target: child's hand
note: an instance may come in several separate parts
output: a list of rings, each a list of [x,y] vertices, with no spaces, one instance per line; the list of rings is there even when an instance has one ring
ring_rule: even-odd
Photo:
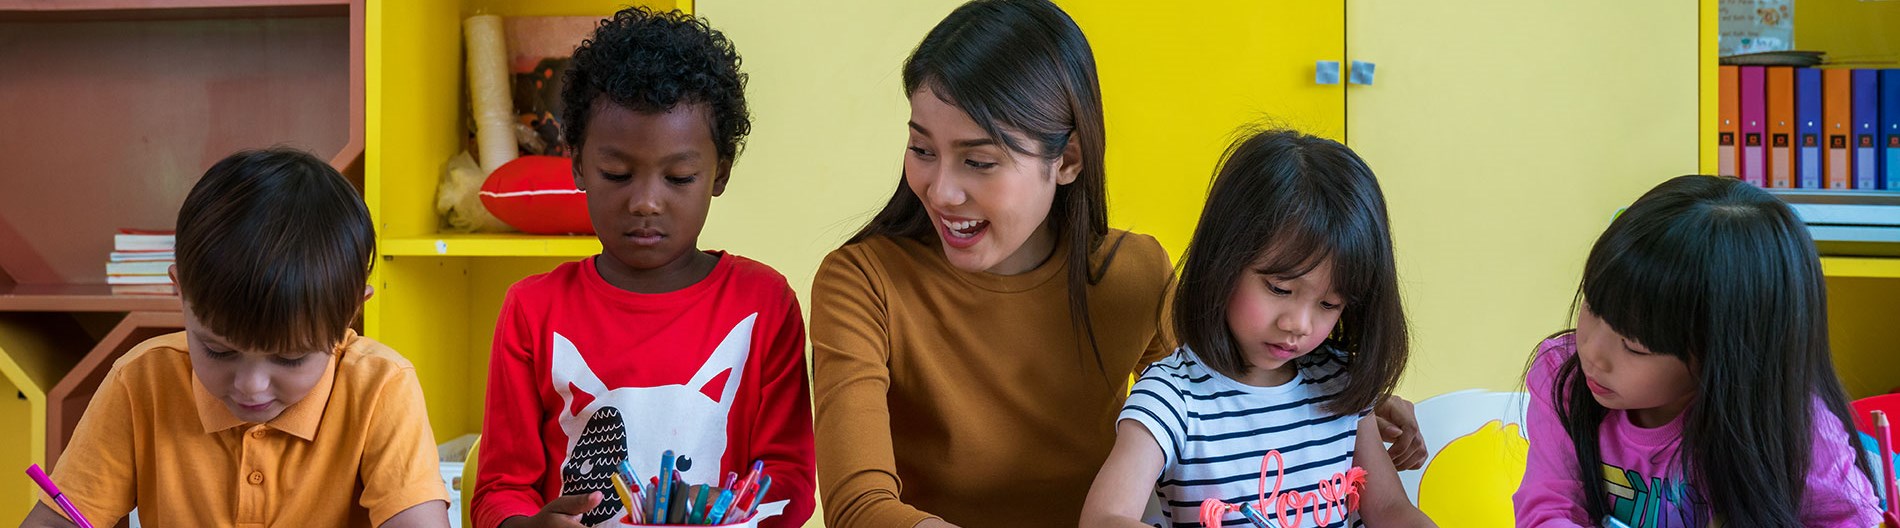
[[[35,506],[21,524],[21,528],[77,528],[76,524],[68,520],[59,513],[42,503]]]
[[[1415,470],[1423,467],[1427,454],[1412,403],[1397,396],[1391,396],[1373,408],[1381,440],[1392,444],[1388,449],[1388,454],[1397,470]]]
[[[587,528],[579,522],[580,516],[593,509],[601,503],[604,498],[600,492],[594,492],[587,495],[568,495],[559,497],[546,504],[539,513],[531,517],[519,516],[509,518],[500,523],[499,528]]]

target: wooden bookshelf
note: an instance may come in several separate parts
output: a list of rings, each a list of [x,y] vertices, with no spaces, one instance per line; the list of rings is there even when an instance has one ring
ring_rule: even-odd
[[[117,295],[103,282],[113,236],[118,228],[170,229],[185,195],[208,166],[235,150],[281,145],[304,149],[326,159],[362,189],[364,160],[367,0],[0,0],[0,31],[8,40],[0,49],[0,69],[19,73],[0,85],[0,113],[18,125],[0,129],[0,189],[0,304],[0,374],[18,390],[19,400],[0,404],[0,420],[19,437],[0,435],[0,459],[39,463],[51,468],[105,374],[122,354],[146,339],[183,328],[177,296]],[[30,485],[9,487],[0,480],[0,518],[19,519],[32,504]]]

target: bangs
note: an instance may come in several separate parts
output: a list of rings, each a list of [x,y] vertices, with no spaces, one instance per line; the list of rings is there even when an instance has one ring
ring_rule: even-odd
[[[1825,306],[1823,290],[1805,286],[1822,282],[1810,238],[1786,206],[1767,194],[1732,190],[1716,181],[1692,181],[1699,189],[1647,194],[1611,223],[1591,251],[1585,267],[1580,300],[1616,332],[1656,352],[1690,359],[1703,357],[1714,346],[1760,351],[1806,342],[1747,321],[1797,321],[1817,318],[1813,310]]]
[[[1691,264],[1682,247],[1650,241],[1633,241],[1627,245],[1594,252],[1587,263],[1581,294],[1581,302],[1615,332],[1642,345],[1653,352],[1688,358],[1688,351],[1699,348],[1690,336],[1703,334],[1702,315],[1707,307],[1701,300],[1709,297],[1701,277],[1692,276],[1699,265]]]
[[[1356,215],[1340,204],[1322,203],[1333,197],[1318,193],[1294,193],[1278,206],[1269,206],[1265,212],[1270,225],[1276,226],[1266,238],[1249,266],[1268,275],[1291,278],[1306,275],[1330,258],[1332,289],[1344,298],[1349,306],[1362,304],[1377,296],[1388,272],[1379,264],[1390,259],[1382,243],[1385,236],[1379,226],[1367,221],[1363,215]]]

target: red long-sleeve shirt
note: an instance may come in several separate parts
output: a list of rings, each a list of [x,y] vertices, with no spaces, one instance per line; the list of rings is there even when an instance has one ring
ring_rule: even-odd
[[[813,435],[804,353],[805,337],[798,301],[783,276],[761,262],[717,252],[721,259],[708,277],[681,290],[660,294],[640,294],[618,289],[601,278],[591,257],[518,282],[508,291],[495,329],[475,492],[471,506],[477,527],[492,528],[511,516],[535,514],[552,497],[600,491],[607,499],[581,519],[590,526],[617,526],[624,513],[608,477],[621,460],[629,460],[642,482],[658,473],[662,451],[673,450],[686,483],[721,485],[728,471],[745,475],[753,460],[761,460],[773,483],[758,509],[761,515],[782,511],[761,524],[766,528],[801,526],[814,510]]]

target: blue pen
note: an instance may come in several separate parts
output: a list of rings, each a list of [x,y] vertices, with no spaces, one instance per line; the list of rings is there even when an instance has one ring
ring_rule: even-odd
[[[720,492],[708,513],[707,518],[707,524],[711,525],[722,524],[734,497],[732,489],[727,489]]]
[[[1249,503],[1242,503],[1240,506],[1240,513],[1251,523],[1258,528],[1270,528],[1267,519],[1262,515]]]
[[[660,481],[657,487],[655,511],[662,512],[669,512],[671,503],[672,480],[674,473],[674,451],[668,450],[662,454],[659,476]]]
[[[1604,518],[1604,528],[1630,528],[1629,525],[1615,518],[1615,517],[1606,515]]]

